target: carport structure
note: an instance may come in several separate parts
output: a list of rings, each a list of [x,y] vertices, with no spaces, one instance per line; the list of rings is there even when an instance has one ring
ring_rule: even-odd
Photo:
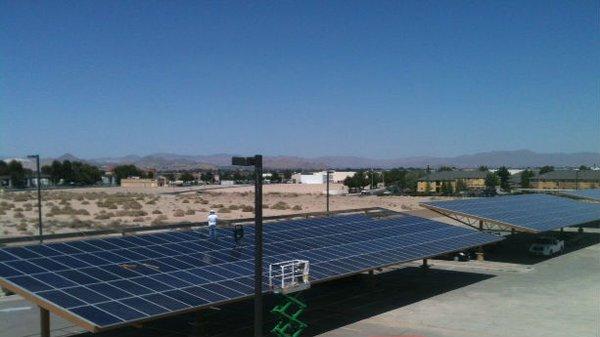
[[[600,204],[579,201],[563,197],[540,194],[527,194],[521,195],[502,196],[489,198],[480,198],[440,201],[422,202],[421,206],[477,229],[491,231],[503,231],[533,233],[538,233],[580,225],[600,220]]]

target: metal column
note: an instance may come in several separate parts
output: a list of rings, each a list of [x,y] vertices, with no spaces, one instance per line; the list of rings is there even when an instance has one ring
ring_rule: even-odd
[[[326,173],[326,212],[328,216],[330,211],[329,202],[329,196],[330,184],[329,180],[330,178],[330,170],[327,170]]]
[[[38,205],[38,224],[40,243],[43,243],[43,230],[42,215],[41,192],[41,175],[40,162],[40,158],[39,154],[35,155],[30,155],[26,157],[31,158],[36,158],[37,183]]]
[[[49,311],[39,306],[40,310],[40,333],[41,337],[50,337],[50,326]]]
[[[254,309],[255,313],[254,330],[254,337],[263,337],[263,306],[262,289],[263,267],[263,241],[262,206],[262,155],[255,155],[254,159],[255,175],[255,294]]]

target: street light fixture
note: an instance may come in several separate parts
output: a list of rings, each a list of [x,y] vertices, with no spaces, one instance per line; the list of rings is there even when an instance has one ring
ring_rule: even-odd
[[[256,155],[253,157],[232,157],[232,165],[241,166],[254,166],[255,172],[255,257],[254,261],[255,265],[254,285],[255,287],[254,296],[254,337],[263,337],[263,308],[262,289],[263,267],[263,241],[262,206],[262,155]]]
[[[39,235],[40,243],[43,243],[43,229],[42,216],[41,193],[41,182],[40,163],[40,159],[39,154],[35,154],[37,155],[28,155],[27,158],[35,159],[36,161],[37,180],[38,204],[38,223]]]

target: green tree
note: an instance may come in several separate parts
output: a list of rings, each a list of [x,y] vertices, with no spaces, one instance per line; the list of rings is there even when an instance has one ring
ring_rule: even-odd
[[[534,176],[534,172],[528,169],[525,170],[521,172],[520,182],[520,186],[523,188],[528,188],[531,186],[530,183],[531,178],[535,177]]]
[[[349,177],[347,177],[344,181],[344,185],[348,187],[349,188],[357,188],[362,189],[366,186],[370,184],[370,180],[367,177],[363,171],[357,171],[353,176]]]
[[[195,182],[196,179],[195,178],[191,173],[185,172],[180,176],[180,180],[187,183],[189,182],[190,183]]]
[[[478,171],[484,172],[489,171],[489,168],[487,166],[483,165],[481,165],[480,167],[479,165]]]
[[[449,196],[453,194],[453,187],[451,183],[452,182],[443,182],[442,184],[441,191],[442,195]]]
[[[4,160],[0,160],[0,176],[4,176],[8,175],[8,165]]]
[[[498,169],[497,174],[497,175],[499,179],[500,187],[505,191],[510,191],[510,183],[509,181],[510,177],[510,173],[506,167],[503,166]]]
[[[550,172],[554,171],[554,167],[552,166],[547,165],[542,167],[541,166],[539,173],[541,175]]]
[[[496,186],[499,184],[499,180],[497,175],[493,173],[488,173],[486,176],[485,181],[485,185],[487,190],[490,191],[495,191]]]
[[[272,172],[271,173],[271,177],[270,179],[271,183],[279,183],[283,180],[282,179],[278,172],[274,171]]]
[[[284,170],[283,173],[283,179],[286,180],[286,181],[291,179],[293,172],[290,170]]]
[[[401,169],[395,168],[397,169],[393,169],[383,172],[383,176],[386,186],[392,186],[394,185],[401,189],[404,189],[406,184],[406,177],[407,171],[403,169]]]
[[[55,184],[59,184],[61,179],[63,178],[62,169],[62,164],[59,160],[55,160],[49,165],[45,165],[41,168],[41,172],[45,174],[50,176],[50,181]]]
[[[425,170],[419,169],[409,169],[406,174],[404,178],[405,182],[404,181],[404,186],[401,186],[401,188],[411,190],[409,191],[416,192],[417,190],[418,180],[427,175],[428,174]]]
[[[447,166],[442,166],[436,171],[440,172],[447,171],[453,171],[454,169],[453,167]]]
[[[26,185],[26,174],[31,171],[24,169],[20,161],[12,160],[7,164],[5,168],[6,174],[11,178],[12,184],[14,188],[24,188]]]
[[[205,182],[208,183],[213,183],[214,181],[214,174],[212,171],[209,171],[201,173],[200,179]]]
[[[370,170],[367,173],[368,184],[370,184],[372,189],[378,187],[376,186],[384,180],[382,180],[382,176],[379,172]]]
[[[124,179],[131,176],[136,176],[141,177],[143,176],[143,172],[134,165],[132,164],[129,164],[125,165],[120,165],[113,168],[113,171],[115,175],[117,183],[120,184],[121,179]]]
[[[467,186],[465,180],[463,179],[458,179],[456,182],[456,191],[454,192],[459,193],[467,190]]]
[[[583,171],[587,171],[590,170],[590,167],[584,165],[580,165],[582,166],[579,166],[579,170]]]

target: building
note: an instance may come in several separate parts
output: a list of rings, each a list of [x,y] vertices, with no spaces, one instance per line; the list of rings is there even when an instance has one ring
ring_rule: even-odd
[[[471,190],[478,189],[485,189],[485,179],[489,172],[485,171],[473,170],[475,171],[447,171],[433,172],[426,176],[418,180],[417,187],[417,191],[423,193],[430,192],[441,193],[443,183],[451,183],[453,190],[456,190],[456,185],[459,180],[462,180],[465,184],[466,188]]]
[[[304,173],[296,173],[291,176],[291,180],[293,183],[312,184],[323,184],[327,182],[327,171],[318,171],[320,172]],[[330,171],[329,180],[330,183],[342,183],[348,177],[352,176],[357,172],[351,171]]]
[[[357,173],[353,171],[335,171],[330,174],[330,182],[335,183],[343,183],[346,178],[354,176]]]
[[[149,187],[154,188],[159,186],[158,181],[154,179],[145,179],[137,177],[130,177],[125,179],[121,179],[121,187],[130,188],[147,188]]]
[[[579,189],[600,188],[600,171],[592,170],[557,170],[542,174],[531,179],[530,182],[531,188],[538,189]]]
[[[314,172],[316,173],[308,174],[304,174],[300,175],[300,183],[303,184],[322,184],[326,183],[326,175],[322,172]]]

